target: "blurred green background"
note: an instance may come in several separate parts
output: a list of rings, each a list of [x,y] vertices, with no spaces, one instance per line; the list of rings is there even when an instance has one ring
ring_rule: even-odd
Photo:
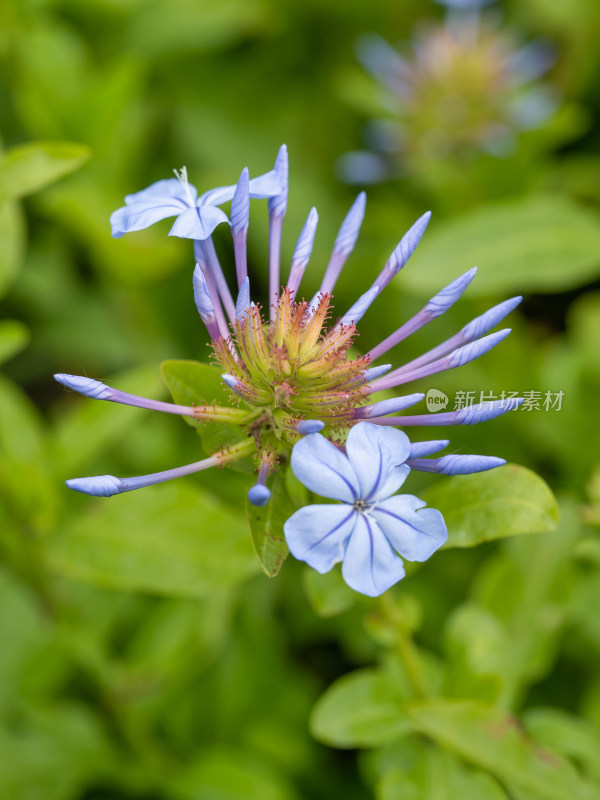
[[[333,0],[4,0],[0,5],[0,361],[0,549],[0,797],[15,800],[221,800],[504,798],[543,800],[600,797],[600,621],[600,439],[595,414],[600,394],[599,62],[600,8],[595,0],[513,0],[489,9],[495,25],[522,44],[541,38],[551,43],[557,58],[542,80],[558,98],[556,109],[542,124],[520,134],[502,159],[478,149],[408,163],[400,153],[388,179],[369,188],[364,230],[337,286],[336,301],[345,307],[366,289],[407,227],[429,207],[434,215],[419,251],[361,324],[360,350],[367,351],[414,313],[440,288],[476,263],[480,273],[456,308],[403,344],[395,363],[411,360],[511,293],[526,299],[510,319],[513,335],[484,359],[413,389],[484,393],[564,392],[561,410],[522,410],[482,426],[450,430],[453,451],[499,455],[538,472],[559,496],[562,520],[555,532],[443,551],[378,601],[360,598],[342,585],[337,573],[321,578],[290,558],[276,579],[266,579],[255,560],[243,510],[247,476],[217,471],[103,502],[68,492],[63,479],[88,474],[139,475],[198,460],[198,439],[180,420],[81,398],[52,381],[54,371],[94,376],[128,392],[166,398],[158,367],[163,358],[208,360],[207,339],[191,302],[192,243],[167,237],[169,222],[113,241],[107,220],[125,197],[185,165],[199,191],[235,181],[246,164],[254,176],[270,169],[282,141],[290,151],[290,194],[283,249],[288,262],[308,209],[316,204],[321,222],[303,288],[308,298],[317,290],[338,227],[358,190],[337,179],[340,156],[369,146],[368,126],[390,99],[355,60],[355,42],[365,33],[377,32],[409,54],[419,26],[446,24],[441,6],[416,0],[345,3]],[[267,203],[255,201],[251,211],[249,265],[254,294],[264,298],[267,285]],[[224,265],[233,274],[231,251],[224,228],[214,237]],[[448,479],[415,476],[410,491],[417,493]]]

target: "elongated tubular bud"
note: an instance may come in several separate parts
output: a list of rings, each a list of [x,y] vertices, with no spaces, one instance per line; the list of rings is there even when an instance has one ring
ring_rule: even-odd
[[[387,364],[369,368],[365,371],[365,382],[373,381],[386,373],[391,369],[392,365],[391,364]]]
[[[215,307],[212,301],[208,284],[200,264],[196,264],[193,275],[193,286],[194,298],[197,309],[200,316],[207,329],[210,336],[213,341],[217,339],[222,335],[216,318]]]
[[[249,172],[246,166],[241,174],[232,200],[231,211],[231,226],[234,248],[238,288],[240,288],[247,275],[247,253],[246,246],[249,221]]]
[[[72,479],[66,481],[67,486],[76,491],[91,495],[108,497],[150,485],[167,481],[181,477],[216,466],[227,464],[249,454],[255,447],[253,439],[246,439],[241,442],[208,458],[177,468],[143,476],[120,479],[110,475]]]
[[[332,254],[318,293],[331,293],[336,283],[340,273],[348,257],[354,248],[363,221],[366,205],[366,192],[361,192],[357,197],[345,218],[340,228],[335,241]]]
[[[379,286],[380,290],[383,290],[395,275],[401,270],[415,250],[421,239],[429,222],[431,216],[431,212],[427,212],[419,218],[402,238],[392,253],[382,271],[373,284]]]
[[[268,403],[271,399],[270,395],[263,391],[255,388],[254,386],[230,374],[222,374],[221,378],[228,388],[241,398],[258,405]]]
[[[432,320],[446,312],[462,295],[475,276],[478,268],[474,267],[449,284],[436,295],[412,318],[370,351],[367,355],[374,361],[397,344],[407,338]]]
[[[416,404],[425,398],[425,393],[415,393],[410,395],[385,400],[369,405],[361,407],[355,410],[354,415],[355,419],[368,419],[372,417],[384,416],[390,414],[403,410]]]
[[[275,164],[275,171],[280,175],[284,190],[278,195],[269,199],[268,205],[269,213],[269,295],[270,317],[273,320],[280,288],[280,259],[282,227],[287,208],[288,188],[288,175],[289,171],[287,147],[283,144],[278,153]]]
[[[194,253],[198,267],[200,267],[208,288],[208,294],[213,306],[220,336],[225,339],[228,337],[229,333],[228,325],[224,314],[222,305],[214,275],[209,267],[202,241],[195,240],[194,243]]]
[[[429,440],[431,441],[415,442],[411,442],[411,446],[409,455],[409,459],[416,459],[433,454],[446,448],[449,444],[449,440]]]
[[[416,470],[426,472],[437,473],[447,475],[464,475],[481,472],[496,468],[506,464],[506,460],[501,458],[495,457],[475,455],[462,455],[452,454],[436,459],[414,459],[410,458],[406,461],[407,465]]]
[[[57,374],[53,376],[59,383],[92,399],[100,399],[140,408],[208,420],[217,421],[225,421],[242,424],[247,416],[244,412],[238,409],[214,406],[184,406],[145,398],[134,395],[112,388],[101,382],[87,377],[64,374]]]
[[[301,420],[296,427],[297,432],[302,435],[306,435],[319,432],[325,427],[325,423],[319,420]]]
[[[374,285],[357,300],[340,320],[335,327],[337,328],[343,326],[356,325],[364,315],[379,293],[380,289],[378,285]]]
[[[512,398],[508,400],[502,400],[468,406],[457,411],[436,413],[423,415],[372,418],[368,421],[376,424],[398,426],[427,426],[471,424],[475,424],[493,419],[517,408],[522,404],[524,398]]]
[[[266,482],[272,462],[272,460],[268,454],[263,456],[256,483],[253,487],[250,488],[247,494],[249,502],[253,505],[261,507],[267,504],[270,498],[271,494],[270,490],[266,487]]]
[[[241,320],[245,317],[250,306],[250,292],[249,279],[246,275],[240,286],[236,303],[235,314],[237,320]]]
[[[510,329],[506,329],[489,335],[456,349],[448,355],[424,365],[411,371],[406,371],[402,368],[386,375],[370,384],[371,391],[376,391],[387,389],[444,371],[462,366],[482,356],[498,344],[510,333]]]
[[[522,300],[522,296],[516,296],[500,303],[485,312],[468,323],[455,335],[421,356],[404,365],[397,370],[398,374],[408,372],[431,362],[438,358],[446,355],[456,348],[465,345],[486,333],[502,321]]]
[[[306,221],[299,236],[292,258],[291,267],[287,285],[290,292],[291,300],[294,300],[303,275],[310,258],[312,252],[318,221],[318,214],[314,206],[310,211]]]
[[[230,322],[234,321],[235,315],[235,306],[216,253],[212,237],[208,237],[207,239],[201,242],[201,247],[204,252],[206,262],[215,282],[219,297],[222,303]]]

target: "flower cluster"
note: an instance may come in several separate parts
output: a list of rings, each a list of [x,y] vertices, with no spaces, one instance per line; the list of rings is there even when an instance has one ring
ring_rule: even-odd
[[[196,263],[193,278],[194,301],[211,339],[214,358],[231,393],[231,404],[186,406],[137,397],[90,378],[63,374],[54,376],[62,384],[89,397],[185,416],[203,422],[238,426],[241,434],[236,442],[193,464],[141,477],[119,478],[109,475],[68,480],[68,487],[88,494],[106,497],[253,456],[258,478],[247,494],[252,505],[263,505],[269,501],[268,478],[276,471],[290,466],[298,479],[316,494],[342,501],[343,505],[308,506],[294,513],[284,527],[290,551],[322,572],[342,560],[347,583],[365,594],[378,594],[403,576],[402,562],[394,551],[411,560],[425,560],[445,539],[445,527],[439,513],[412,496],[393,496],[411,469],[454,475],[487,470],[505,463],[502,459],[486,456],[456,455],[427,458],[448,446],[447,440],[412,443],[397,427],[475,424],[511,410],[501,403],[485,403],[446,413],[404,415],[400,413],[425,397],[419,392],[373,402],[373,395],[472,361],[499,343],[510,330],[488,334],[520,301],[520,296],[504,302],[468,323],[454,336],[413,361],[393,369],[391,364],[374,365],[384,354],[453,306],[475,276],[475,267],[444,287],[413,317],[365,355],[353,357],[350,351],[361,318],[414,252],[430,219],[425,213],[402,238],[371,285],[341,317],[333,314],[333,291],[339,275],[356,242],[365,209],[365,194],[358,195],[341,226],[319,290],[311,300],[299,299],[299,287],[312,250],[318,217],[312,208],[296,244],[285,286],[280,285],[280,243],[288,189],[287,149],[281,147],[273,171],[251,180],[245,168],[237,184],[198,194],[188,182],[186,171],[126,198],[126,206],[112,214],[113,236],[145,227],[162,218],[177,216],[170,234],[193,240]],[[269,199],[269,311],[251,300],[246,251],[250,198]],[[231,225],[238,289],[235,303],[210,236],[220,222]],[[230,218],[218,206],[231,199]]]
[[[536,41],[519,46],[511,35],[499,27],[492,14],[482,16],[479,7],[486,4],[476,0],[443,0],[448,9],[446,23],[422,25],[415,34],[410,52],[399,52],[378,35],[364,36],[357,44],[358,59],[378,82],[381,91],[382,119],[371,121],[367,134],[372,150],[349,153],[342,157],[339,168],[346,181],[365,184],[393,176],[399,170],[416,170],[424,163],[452,157],[462,160],[470,159],[479,151],[498,157],[506,156],[514,150],[519,131],[536,128],[554,112],[557,106],[556,91],[535,81],[550,68],[554,58],[552,50],[546,42]]]

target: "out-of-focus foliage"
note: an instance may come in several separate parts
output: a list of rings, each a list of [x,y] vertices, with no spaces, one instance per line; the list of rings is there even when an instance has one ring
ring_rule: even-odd
[[[445,548],[377,602],[353,594],[336,571],[322,576],[285,557],[286,548],[272,537],[282,505],[276,502],[248,531],[242,503],[253,476],[243,471],[208,471],[173,484],[102,501],[69,493],[62,481],[83,474],[139,475],[198,460],[216,443],[175,418],[78,397],[51,381],[53,371],[88,374],[129,392],[164,398],[168,388],[187,402],[221,391],[210,367],[190,367],[192,358],[209,364],[209,350],[192,300],[190,243],[167,238],[168,223],[112,241],[107,217],[130,194],[186,165],[199,191],[234,181],[246,164],[254,175],[271,168],[278,146],[287,141],[291,156],[290,199],[284,230],[284,259],[288,259],[310,206],[317,205],[321,221],[303,289],[309,297],[316,290],[338,226],[355,194],[336,180],[333,165],[341,154],[362,147],[361,134],[378,98],[355,62],[354,42],[370,32],[407,43],[424,18],[442,24],[443,8],[414,0],[356,3],[276,0],[5,0],[0,5],[0,363],[0,752],[0,796],[17,800],[296,800],[300,798],[536,800],[599,796],[600,657],[599,433],[594,415],[600,391],[598,50],[600,9],[594,1],[508,0],[494,7],[500,22],[527,41],[542,37],[552,43],[557,59],[545,77],[562,101],[549,123],[520,134],[515,151],[505,159],[482,153],[467,163],[446,159],[435,169],[413,171],[369,189],[364,232],[338,283],[337,297],[346,306],[365,290],[402,233],[429,206],[434,219],[415,257],[361,323],[360,349],[366,352],[450,280],[476,263],[480,272],[463,302],[401,345],[405,362],[431,348],[509,292],[526,294],[509,338],[488,357],[418,388],[444,391],[451,409],[460,394],[530,393],[530,404],[486,425],[452,429],[456,451],[501,455],[524,469],[463,478],[411,475],[410,491],[443,505],[457,546]],[[267,205],[257,201],[248,238],[254,291],[266,298]],[[291,482],[276,489],[286,503],[302,505],[301,487]],[[544,405],[547,392],[561,395],[560,408]],[[560,525],[549,488],[532,469],[560,496]],[[470,490],[487,504],[470,506]]]

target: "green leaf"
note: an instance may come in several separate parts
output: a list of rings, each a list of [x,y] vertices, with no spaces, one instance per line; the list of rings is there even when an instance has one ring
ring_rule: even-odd
[[[178,481],[172,484],[129,493],[89,503],[81,497],[82,513],[64,525],[48,542],[48,560],[55,571],[63,575],[101,586],[136,591],[146,591],[170,596],[199,597],[243,580],[254,572],[256,567],[243,518],[218,502],[211,494],[184,482]]]
[[[4,320],[0,322],[0,364],[7,361],[26,347],[30,339],[30,335],[29,331],[25,325],[19,321],[15,320]]]
[[[46,142],[34,142],[14,147],[4,153],[0,161],[0,202],[12,199],[17,199],[35,192],[77,169],[90,157],[90,150],[86,146],[69,142],[50,141]]]
[[[284,467],[274,475],[271,485],[271,498],[265,506],[259,507],[253,505],[246,499],[246,508],[252,539],[257,557],[263,570],[267,576],[274,577],[279,571],[289,552],[285,539],[283,528],[284,523],[291,515],[295,509],[285,485]]]
[[[336,568],[322,575],[310,567],[305,567],[302,573],[303,585],[311,606],[318,615],[325,618],[339,615],[354,606],[358,599],[358,594],[350,589],[344,581],[340,569]]]
[[[489,772],[504,784],[508,790],[530,800],[564,800],[571,797],[580,800],[596,800],[598,792],[580,777],[573,766],[556,753],[542,747],[525,734],[518,721],[501,709],[474,701],[432,700],[406,703],[407,716],[419,732],[433,739],[436,743]]]
[[[0,204],[0,298],[4,295],[8,287],[16,275],[23,257],[25,234],[24,217],[18,204],[11,202]]]
[[[311,733],[320,741],[339,748],[374,747],[379,746],[411,731],[412,725],[402,708],[402,700],[392,681],[387,675],[372,669],[362,669],[344,676],[333,683],[320,698],[314,706],[310,720]]]
[[[175,402],[182,405],[215,405],[231,407],[230,393],[223,383],[219,369],[209,365],[190,360],[170,360],[161,363],[161,372]],[[218,450],[242,440],[246,435],[240,426],[225,423],[203,422],[184,416],[185,421],[197,430],[201,438],[203,447],[207,455],[211,455]],[[246,459],[231,464],[232,468],[251,473],[253,469]]]
[[[452,477],[439,482],[421,494],[428,505],[441,511],[448,527],[448,541],[444,547],[471,547],[484,542],[518,534],[547,532],[555,529],[558,519],[558,508],[556,500],[546,483],[530,469],[511,464],[485,473]]]
[[[557,195],[534,195],[506,202],[491,204],[450,220],[432,224],[414,256],[412,267],[403,272],[402,290],[409,288],[421,294],[432,295],[473,265],[480,265],[479,275],[469,288],[470,297],[507,292],[562,291],[590,282],[600,275],[600,221],[596,213],[565,196]]]
[[[408,771],[395,768],[385,774],[378,786],[377,800],[449,800],[507,800],[507,795],[494,779],[483,771],[470,768],[450,753],[423,743],[421,757]]]

